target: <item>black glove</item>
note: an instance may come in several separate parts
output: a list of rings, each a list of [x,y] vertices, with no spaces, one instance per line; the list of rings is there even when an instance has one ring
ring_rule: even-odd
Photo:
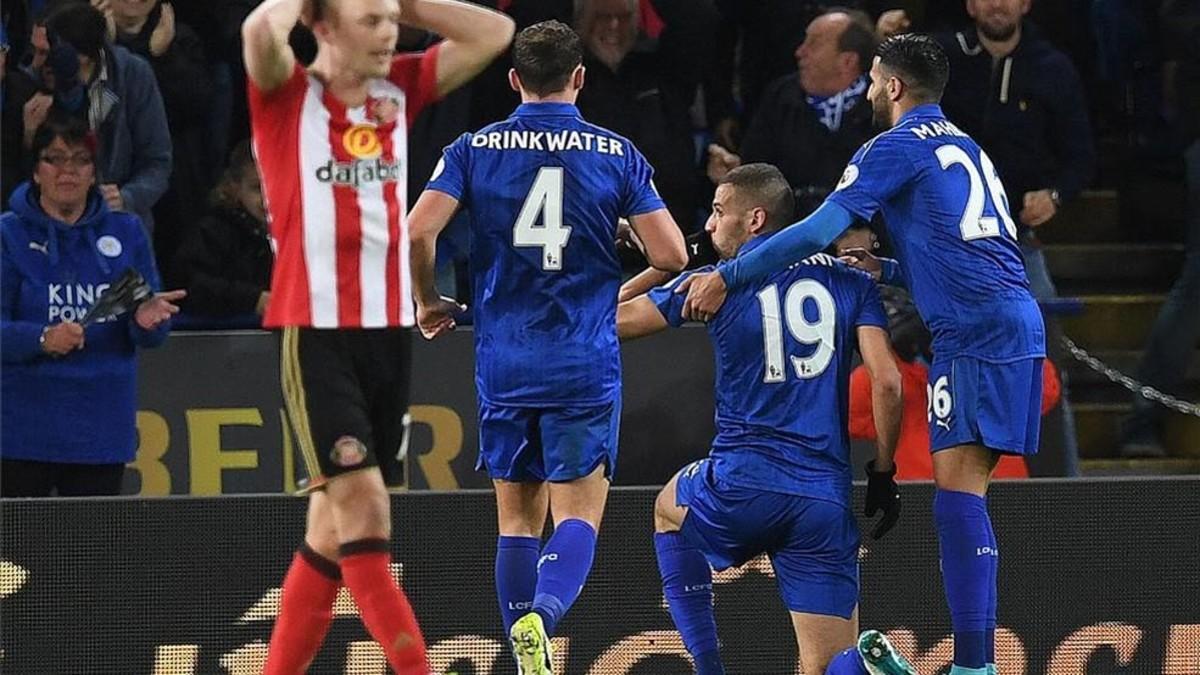
[[[86,327],[100,319],[115,316],[134,311],[142,302],[150,298],[152,294],[152,289],[139,272],[130,267],[111,285],[97,299],[95,303],[85,314],[79,324]]]
[[[878,540],[894,527],[899,518],[901,509],[901,498],[897,484],[894,479],[896,468],[894,462],[892,468],[888,471],[878,472],[874,470],[874,459],[867,463],[865,468],[868,480],[864,514],[869,518],[874,516],[879,510],[883,510],[883,515],[871,533],[873,539]]]

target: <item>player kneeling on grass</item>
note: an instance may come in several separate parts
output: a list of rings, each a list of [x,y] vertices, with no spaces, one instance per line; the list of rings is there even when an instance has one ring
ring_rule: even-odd
[[[723,673],[713,609],[712,570],[739,565],[765,552],[770,558],[793,623],[804,673],[904,673],[914,672],[877,631],[864,632],[856,654],[859,531],[850,507],[851,477],[847,431],[848,383],[852,353],[858,348],[871,375],[878,437],[877,457],[868,464],[867,514],[885,513],[872,534],[877,539],[895,525],[900,509],[893,459],[901,412],[900,378],[888,345],[886,316],[872,278],[826,255],[815,255],[731,296],[707,325],[717,355],[716,398],[717,433],[709,458],[689,464],[672,478],[656,499],[655,546],[670,612],[700,675]],[[718,185],[706,228],[721,259],[731,259],[758,246],[792,219],[793,197],[788,183],[774,166],[751,163],[731,171]],[[684,296],[674,291],[687,275],[618,306],[618,334],[625,340],[681,325]]]

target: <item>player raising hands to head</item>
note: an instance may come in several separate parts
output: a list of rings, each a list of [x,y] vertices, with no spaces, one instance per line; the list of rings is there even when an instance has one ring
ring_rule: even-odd
[[[514,26],[506,16],[455,0],[266,0],[247,17],[242,30],[254,143],[277,256],[264,325],[283,328],[281,367],[285,401],[312,487],[305,540],[284,580],[281,611],[272,636],[266,667],[268,675],[306,672],[329,626],[337,590],[344,583],[355,599],[367,628],[397,673],[427,673],[424,643],[412,610],[389,571],[390,508],[386,485],[401,482],[406,438],[412,309],[408,289],[405,175],[408,126],[424,106],[472,78],[509,44]],[[438,33],[446,39],[423,53],[396,55],[395,48],[401,22]],[[301,68],[288,44],[288,34],[301,19],[313,30],[319,50],[310,69]]]

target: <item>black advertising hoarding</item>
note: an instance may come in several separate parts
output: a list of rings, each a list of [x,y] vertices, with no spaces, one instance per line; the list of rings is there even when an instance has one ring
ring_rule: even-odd
[[[304,500],[282,496],[212,498],[5,501],[1,506],[4,540],[0,574],[0,671],[25,675],[97,673],[126,675],[258,673],[278,604],[278,583],[302,532]],[[1200,478],[1127,481],[1035,481],[998,484],[990,500],[1001,551],[999,661],[1003,675],[1101,675],[1114,674],[1196,675],[1200,670]],[[491,578],[496,519],[489,492],[411,493],[394,496],[396,568],[423,624],[436,672],[475,675],[515,672],[500,634]],[[617,489],[609,503],[593,570],[582,596],[561,627],[558,673],[573,675],[672,675],[690,672],[662,600],[651,538],[652,489]],[[947,666],[951,648],[930,511],[932,486],[904,485],[905,510],[899,526],[881,542],[867,542],[862,553],[862,625],[885,629],[925,675],[932,675]],[[716,610],[729,673],[737,675],[795,674],[795,651],[789,622],[764,561],[717,575]],[[382,657],[357,620],[352,602],[344,598],[312,673],[385,673]]]
[[[126,476],[125,493],[145,496],[293,492],[300,473],[287,431],[278,374],[278,346],[275,334],[256,332],[184,333],[171,336],[163,348],[143,351],[139,365],[139,455]],[[713,368],[711,349],[704,329],[689,327],[624,345],[624,400],[617,482],[621,484],[661,484],[687,462],[706,455],[713,434],[712,409]],[[410,447],[410,489],[452,489],[490,486],[486,476],[473,470],[478,446],[473,368],[474,358],[471,331],[461,330],[431,343],[414,336],[414,368],[412,390],[413,435]]]

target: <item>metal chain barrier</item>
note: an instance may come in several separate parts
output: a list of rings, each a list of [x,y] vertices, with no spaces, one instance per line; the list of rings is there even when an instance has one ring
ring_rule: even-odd
[[[1073,357],[1087,366],[1094,371],[1100,373],[1113,382],[1144,398],[1181,413],[1200,418],[1200,405],[1179,399],[1147,385],[1142,384],[1132,378],[1109,366],[1091,355],[1068,337],[1064,335],[1062,339],[1063,346],[1070,352]]]

